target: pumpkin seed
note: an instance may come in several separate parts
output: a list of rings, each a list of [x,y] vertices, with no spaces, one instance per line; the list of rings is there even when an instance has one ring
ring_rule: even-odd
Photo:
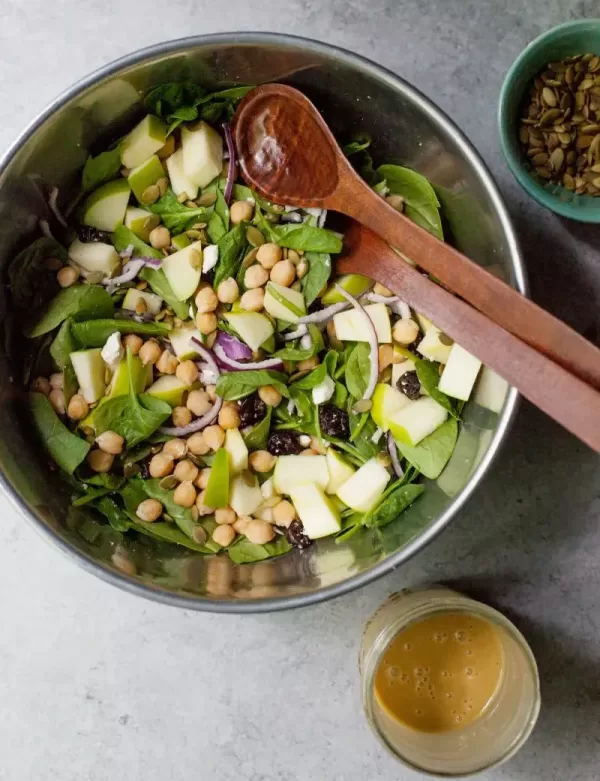
[[[157,201],[160,195],[160,191],[158,185],[154,184],[149,186],[143,191],[140,199],[142,203],[147,204],[151,204]]]
[[[183,203],[188,200],[188,197],[186,192],[182,192],[177,198],[177,200],[179,203]]]
[[[195,229],[192,229],[185,231],[185,235],[189,238],[195,240],[197,240],[201,238],[201,234],[199,230]]]
[[[548,153],[542,152],[538,152],[532,159],[532,161],[535,166],[539,166],[544,165],[548,161],[549,157]]]
[[[166,192],[168,188],[169,182],[167,178],[165,177],[161,177],[156,183],[159,189],[160,196],[163,196]]]
[[[556,107],[557,103],[557,99],[555,94],[553,90],[546,86],[542,91],[542,98],[546,105],[550,107]]]
[[[563,176],[563,180],[562,180],[565,187],[570,190],[574,190],[575,188],[575,181],[572,176],[567,173],[566,172]]]
[[[519,138],[522,144],[526,145],[528,143],[529,139],[529,132],[527,128],[527,127],[522,125],[520,128],[519,133]]]
[[[188,260],[189,264],[193,269],[197,270],[202,268],[202,255],[197,250],[193,249],[188,249]]]
[[[207,536],[207,532],[202,526],[198,525],[192,529],[192,538],[194,542],[201,545],[206,542]]]
[[[547,110],[543,112],[540,118],[540,126],[546,126],[552,124],[554,120],[561,116],[561,110],[554,108]]]
[[[263,234],[257,228],[253,226],[249,226],[246,232],[246,238],[249,244],[250,244],[254,247],[259,247],[265,243],[265,239]]]
[[[542,178],[546,179],[550,179],[551,175],[551,174],[550,170],[546,167],[542,166],[535,168],[537,174]]]
[[[216,202],[217,198],[216,193],[208,192],[202,194],[196,201],[197,205],[201,207],[208,207],[212,205]]]

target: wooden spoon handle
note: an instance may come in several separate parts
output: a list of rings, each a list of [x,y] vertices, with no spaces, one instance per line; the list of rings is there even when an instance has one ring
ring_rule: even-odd
[[[488,317],[595,388],[600,390],[600,350],[575,331],[447,244],[439,240],[395,210],[355,175],[346,175],[339,210],[353,217],[399,250]],[[437,323],[439,318],[434,311],[433,321]],[[349,189],[354,190],[354,197],[349,197]],[[363,266],[362,273],[369,273]]]
[[[351,257],[338,261],[338,271],[365,273],[370,263],[377,264],[376,278],[430,319],[454,340],[513,385],[530,401],[596,451],[600,453],[600,393],[510,333],[464,302],[454,296],[400,259],[393,251],[377,253],[374,257],[368,258],[369,249],[378,245],[364,242],[365,254],[355,252]]]

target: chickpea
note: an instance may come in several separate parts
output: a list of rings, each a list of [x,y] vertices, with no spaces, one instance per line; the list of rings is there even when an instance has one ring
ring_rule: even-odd
[[[178,459],[182,458],[186,455],[188,448],[187,442],[185,440],[178,438],[174,438],[165,443],[163,447],[162,453],[171,457],[174,459]]]
[[[199,417],[205,414],[210,409],[212,405],[207,392],[202,390],[192,390],[188,395],[186,402],[186,408]]]
[[[125,442],[124,438],[117,433],[113,431],[108,430],[99,435],[96,439],[96,442],[99,448],[104,452],[113,455],[119,455],[123,450]]]
[[[217,508],[215,511],[215,520],[217,524],[233,524],[237,519],[237,515],[235,511],[230,507],[223,508]]]
[[[223,445],[225,438],[225,432],[221,426],[217,425],[212,425],[205,428],[203,432],[205,441],[207,443],[211,450],[216,451]]]
[[[154,365],[159,359],[163,351],[158,342],[152,339],[150,339],[141,346],[139,350],[139,356],[144,366],[149,364]]]
[[[392,336],[395,341],[403,345],[408,345],[415,341],[419,333],[419,328],[416,322],[411,319],[402,319],[397,321],[392,330]]]
[[[44,394],[44,395],[48,396],[48,395],[52,389],[51,385],[48,379],[40,376],[36,378],[32,384],[32,391]]]
[[[190,386],[198,379],[199,373],[197,366],[192,360],[186,360],[178,365],[175,372],[177,378],[179,379],[187,385]]]
[[[270,385],[266,385],[259,388],[258,394],[260,398],[263,402],[269,406],[275,407],[278,406],[282,399],[282,395],[274,386]]]
[[[111,561],[116,568],[127,575],[133,576],[137,574],[137,569],[134,563],[129,558],[125,552],[121,550],[116,550],[111,557]]]
[[[211,402],[213,403],[215,402],[217,398],[216,393],[216,385],[206,385],[205,390]]]
[[[324,455],[325,453],[325,449],[320,439],[316,436],[312,436],[311,439],[310,447],[314,450],[319,454]]]
[[[200,516],[209,515],[215,513],[215,508],[210,507],[204,504],[206,494],[206,490],[202,490],[196,497],[196,506],[198,510]]]
[[[208,335],[216,331],[217,327],[217,316],[213,313],[198,313],[196,316],[196,325],[201,334]]]
[[[164,350],[156,363],[157,370],[162,374],[171,375],[175,374],[179,362],[175,355],[168,350]]]
[[[172,421],[174,426],[179,427],[183,427],[188,426],[192,419],[192,413],[187,407],[179,406],[173,409],[171,415]]]
[[[306,448],[305,450],[301,451],[300,455],[305,456],[313,456],[318,455],[318,452],[312,448]]]
[[[224,524],[216,527],[213,532],[212,536],[212,540],[223,547],[228,547],[233,541],[236,535],[232,526]]]
[[[123,337],[122,343],[125,350],[129,349],[134,356],[138,355],[142,346],[144,343],[141,337],[135,334],[128,334]]]
[[[192,482],[188,481],[184,481],[178,485],[174,492],[173,497],[174,503],[180,506],[188,508],[194,506],[196,499],[196,490]]]
[[[274,466],[277,460],[275,456],[265,450],[258,450],[249,454],[249,465],[254,471],[262,473],[270,471]]]
[[[390,195],[386,196],[385,200],[397,211],[402,212],[404,208],[404,198],[400,195]]]
[[[149,233],[149,242],[152,247],[156,249],[165,249],[171,245],[171,235],[168,229],[163,226],[157,226]]]
[[[65,266],[57,272],[57,280],[59,284],[62,288],[66,288],[74,284],[77,280],[79,276],[79,271],[71,266]]]
[[[155,499],[146,499],[139,504],[136,510],[136,516],[141,520],[145,522],[151,523],[157,520],[162,514],[163,508],[160,502]]]
[[[194,482],[195,486],[201,490],[205,489],[207,486],[211,470],[209,466],[205,468],[200,470],[198,476]]]
[[[275,532],[272,525],[265,521],[253,519],[247,524],[245,533],[248,540],[253,543],[258,544],[265,544],[271,541],[275,537]]]
[[[303,259],[296,266],[296,275],[299,280],[303,279],[309,271],[309,262]],[[334,321],[329,321],[332,322]]]
[[[244,276],[244,284],[247,289],[254,289],[265,285],[269,278],[269,272],[259,264],[254,264],[247,269]]]
[[[203,314],[213,312],[218,307],[219,300],[213,288],[208,285],[199,290],[196,296],[195,301],[198,313]]]
[[[379,372],[381,372],[385,369],[392,364],[393,354],[393,346],[389,344],[381,344],[378,349],[378,360]]]
[[[174,473],[175,478],[181,482],[194,482],[198,475],[199,471],[198,467],[193,462],[187,459],[181,461],[175,466]]]
[[[254,289],[246,291],[240,298],[240,306],[243,310],[258,312],[262,310],[264,305],[264,290],[259,287]]]
[[[93,471],[99,473],[107,473],[112,467],[114,456],[99,449],[94,449],[88,454],[87,459],[88,464]]]
[[[282,249],[276,243],[266,243],[259,247],[256,257],[257,260],[264,269],[271,270],[282,258]]]
[[[152,478],[161,478],[166,476],[173,472],[174,464],[174,460],[170,455],[162,453],[154,455],[149,464],[149,471]]]
[[[285,287],[289,287],[294,281],[296,274],[295,266],[288,260],[281,260],[273,267],[270,273],[270,278],[274,283],[279,284]]]
[[[55,388],[50,391],[48,398],[54,409],[58,414],[63,415],[66,409],[64,393],[62,389]]]
[[[319,365],[319,359],[316,355],[312,357],[298,362],[297,367],[297,371],[307,371],[311,370],[315,368]]]
[[[237,282],[233,277],[229,277],[220,283],[217,289],[217,297],[220,302],[225,303],[234,303],[239,297],[239,288]]]
[[[288,249],[287,255],[287,259],[295,265],[295,266],[300,262],[301,258],[298,252],[292,249]]]
[[[293,504],[287,500],[283,500],[273,507],[273,521],[276,525],[288,528],[292,522],[296,517],[296,512]]]
[[[375,294],[385,296],[392,296],[393,292],[382,284],[377,282],[374,286],[373,291]]]
[[[254,204],[245,200],[236,201],[230,205],[230,220],[233,225],[238,224],[244,221],[248,221],[251,219],[254,209]]]
[[[240,422],[240,418],[237,405],[234,403],[225,403],[219,412],[218,423],[223,429],[232,429],[239,428]]]
[[[235,522],[233,523],[233,527],[235,531],[239,534],[245,534],[245,532],[249,522],[252,520],[251,516],[239,516]]]
[[[191,435],[187,440],[187,444],[189,452],[197,456],[201,456],[207,454],[210,449],[205,441],[203,432],[199,431]]]
[[[57,389],[64,390],[64,376],[62,372],[58,373],[54,373],[49,377],[49,381],[52,389]]]

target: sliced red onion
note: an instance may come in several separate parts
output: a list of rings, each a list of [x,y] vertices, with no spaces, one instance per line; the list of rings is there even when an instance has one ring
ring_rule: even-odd
[[[308,332],[307,325],[300,325],[294,330],[282,335],[282,339],[285,341],[292,340],[305,336]]]
[[[405,302],[399,299],[398,301],[391,305],[391,309],[394,313],[399,315],[403,319],[411,319],[411,313],[409,305]]]
[[[377,444],[381,438],[382,434],[384,433],[382,429],[378,427],[375,431],[373,435],[371,437],[371,441],[373,444]]]
[[[228,358],[239,361],[248,360],[252,358],[252,350],[245,344],[237,338],[223,331],[219,331],[216,338],[215,344],[220,345],[223,349]]]
[[[236,169],[236,162],[235,149],[230,126],[228,123],[223,123],[223,127],[229,158],[228,172],[224,194],[224,198],[227,204],[229,204],[232,195]]]
[[[187,436],[203,429],[209,425],[216,419],[224,401],[218,396],[216,401],[209,411],[186,426],[178,427],[163,427],[159,428],[159,432],[168,436],[179,437]]]
[[[115,319],[130,320],[141,323],[155,322],[155,316],[150,313],[136,313],[135,311],[124,309],[120,309],[115,312]],[[110,293],[110,287],[108,287],[106,291]]]
[[[133,244],[129,244],[126,248],[127,249],[122,250],[119,254],[122,259],[130,259],[132,256],[135,248]]]
[[[135,258],[137,259],[130,260],[122,267],[122,272],[119,276],[112,278],[104,278],[101,283],[102,284],[114,289],[123,284],[132,281],[136,277],[140,270],[144,267],[145,263],[143,259]]]
[[[298,324],[324,323],[331,319],[336,314],[348,308],[349,304],[346,302],[339,302],[309,315],[299,318]]]
[[[356,298],[341,287],[338,283],[334,283],[336,288],[344,298],[351,303],[354,308],[363,313],[365,322],[366,334],[370,349],[370,367],[369,380],[367,386],[363,395],[362,400],[369,400],[374,392],[378,377],[378,340],[375,328],[370,318]]]
[[[303,349],[307,349],[311,348],[313,343],[311,334],[305,334],[300,340],[300,347]]]
[[[135,260],[142,260],[145,266],[149,266],[153,268],[158,269],[162,266],[162,260],[154,257],[148,256],[138,256]]]
[[[220,370],[216,362],[212,351],[205,347],[200,340],[192,336],[190,341],[192,342],[196,350],[200,355],[206,364],[208,364],[208,369],[218,377],[220,373]]]
[[[402,478],[404,476],[404,472],[400,464],[400,461],[398,455],[397,446],[390,430],[387,437],[387,448],[391,459],[392,465],[394,472],[398,478]]]
[[[395,303],[399,300],[399,296],[386,296],[378,294],[371,292],[361,295],[360,299],[361,303],[363,300],[375,303],[383,303],[389,305],[391,305]]]
[[[58,222],[62,227],[67,228],[68,224],[62,215],[59,209],[57,204],[57,200],[59,193],[59,189],[56,187],[52,187],[48,200],[48,205],[54,216]]]
[[[45,237],[56,240],[50,229],[48,221],[40,218],[39,222],[39,226],[41,231]]]
[[[240,371],[266,369],[283,369],[283,362],[277,358],[272,358],[256,362],[240,362],[228,357],[221,345],[216,344],[213,348],[213,351],[220,364],[231,370]]]

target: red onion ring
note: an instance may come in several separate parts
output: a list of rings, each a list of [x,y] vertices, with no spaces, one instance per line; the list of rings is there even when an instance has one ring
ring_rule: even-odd
[[[223,348],[218,344],[213,347],[213,352],[219,362],[230,370],[239,371],[266,369],[279,369],[283,367],[283,362],[277,358],[272,358],[256,362],[240,362],[230,358],[226,354]]]
[[[336,314],[348,308],[349,304],[346,302],[340,302],[313,313],[300,318],[297,322],[298,324],[323,323],[328,321]]]
[[[216,419],[224,401],[218,397],[211,409],[202,416],[186,426],[178,427],[163,427],[159,428],[159,432],[168,436],[179,437],[186,436],[201,430],[205,428],[209,425]]]
[[[223,331],[218,331],[215,343],[221,346],[229,358],[235,360],[248,360],[252,358],[252,350],[243,342],[239,339]]]
[[[54,216],[58,222],[62,227],[67,228],[68,224],[62,215],[59,209],[57,204],[57,200],[59,193],[59,189],[56,187],[52,187],[48,200],[48,205]]]
[[[394,472],[398,478],[402,478],[404,476],[404,472],[400,464],[398,456],[397,447],[394,439],[390,430],[387,436],[387,448],[391,459],[392,465]]]
[[[122,259],[128,259],[132,257],[135,248],[133,244],[129,244],[126,248],[127,249],[122,250],[119,254]]]
[[[231,199],[235,179],[236,163],[235,149],[230,126],[228,123],[223,123],[223,130],[227,146],[229,157],[229,163],[228,172],[224,194],[224,198],[227,204],[229,204]]]
[[[367,338],[370,348],[370,367],[369,380],[367,386],[363,395],[362,400],[369,400],[374,392],[378,377],[378,340],[374,325],[365,310],[355,297],[350,294],[337,283],[334,283],[335,287],[346,300],[350,302],[354,308],[363,313],[365,321],[365,325]]]
[[[208,366],[209,370],[213,372],[217,377],[221,372],[214,358],[212,351],[205,347],[196,337],[192,336],[190,340],[194,345],[197,351]]]

